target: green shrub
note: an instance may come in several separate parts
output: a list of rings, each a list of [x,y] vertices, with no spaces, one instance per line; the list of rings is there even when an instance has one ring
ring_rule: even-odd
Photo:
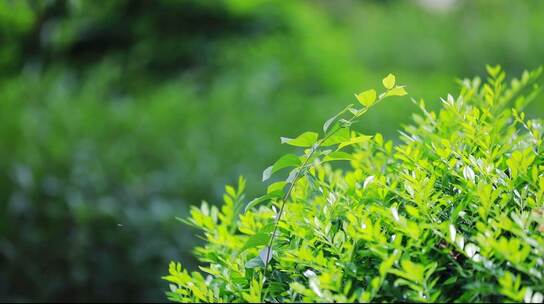
[[[202,230],[207,244],[196,248],[196,254],[202,263],[201,272],[189,272],[178,263],[171,262],[166,280],[170,282],[169,300],[185,302],[290,302],[413,301],[424,302],[447,301],[542,301],[544,264],[544,176],[541,121],[527,119],[522,110],[539,92],[536,80],[542,69],[527,73],[505,85],[505,73],[497,67],[488,67],[489,78],[484,84],[479,78],[461,80],[461,91],[457,97],[448,94],[439,113],[427,110],[423,101],[413,101],[421,110],[421,115],[414,115],[415,124],[404,128],[398,144],[384,140],[380,134],[370,137],[354,131],[352,125],[369,109],[390,95],[404,95],[404,88],[395,85],[395,77],[389,74],[383,81],[385,92],[379,95],[372,89],[356,95],[361,105],[348,107],[324,123],[322,136],[309,131],[293,139],[282,138],[282,143],[303,148],[303,154],[286,154],[262,173],[264,181],[281,169],[291,168],[288,179],[270,184],[267,194],[248,203],[243,211],[245,181],[241,178],[237,189],[227,185],[223,206],[219,208],[203,203],[200,208],[193,207],[187,223]],[[331,161],[348,160],[350,167],[331,167]]]

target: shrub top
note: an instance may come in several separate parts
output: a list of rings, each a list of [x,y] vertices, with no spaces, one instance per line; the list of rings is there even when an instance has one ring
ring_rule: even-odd
[[[399,144],[384,140],[380,134],[370,137],[353,131],[353,125],[369,109],[388,97],[405,95],[404,87],[396,85],[394,75],[389,75],[383,80],[384,92],[378,95],[373,89],[356,95],[360,106],[351,105],[324,123],[323,135],[308,131],[293,139],[283,138],[281,142],[301,148],[300,155],[290,154],[283,156],[263,173],[263,180],[282,169],[291,168],[288,179],[270,184],[266,195],[245,204],[243,194],[245,181],[241,178],[237,189],[227,185],[222,208],[203,203],[200,208],[193,207],[188,223],[204,231],[205,246],[196,248],[196,253],[203,265],[200,272],[189,272],[173,261],[165,280],[171,282],[168,299],[183,302],[302,302],[403,301],[431,302],[442,301],[542,301],[544,289],[544,172],[542,148],[542,123],[527,119],[521,110],[540,92],[535,82],[541,71],[526,72],[506,86],[504,73],[497,67],[488,67],[489,78],[484,84],[479,78],[462,80],[458,97],[448,95],[438,113],[427,110],[423,101],[416,102],[422,113],[414,116],[414,124],[402,130]],[[333,168],[334,161],[349,160],[349,169]]]

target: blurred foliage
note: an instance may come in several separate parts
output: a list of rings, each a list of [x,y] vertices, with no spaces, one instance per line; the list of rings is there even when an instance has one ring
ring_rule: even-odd
[[[360,86],[372,86],[391,69],[410,86],[410,93],[435,102],[457,76],[478,73],[485,63],[501,63],[508,72],[542,64],[544,4],[540,1],[458,1],[448,10],[438,10],[407,1],[265,1],[224,0],[220,1],[122,0],[110,1],[0,0],[0,269],[0,298],[10,300],[146,300],[160,298],[162,284],[156,277],[168,259],[183,260],[188,267],[193,264],[189,251],[195,241],[193,232],[177,225],[173,216],[185,216],[189,204],[203,199],[214,201],[221,195],[222,185],[241,173],[253,180],[284,149],[269,139],[316,127],[328,113],[337,112]],[[392,107],[375,109],[367,116],[363,130],[370,133],[379,130],[390,138],[414,109],[406,100],[398,100]],[[257,182],[248,183],[249,195],[261,190]],[[534,105],[531,113],[542,113],[542,105]]]

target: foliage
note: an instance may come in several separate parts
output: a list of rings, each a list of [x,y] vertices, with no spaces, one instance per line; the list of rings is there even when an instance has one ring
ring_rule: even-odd
[[[353,124],[368,110],[390,95],[405,95],[403,86],[396,86],[394,76],[389,75],[382,81],[386,91],[378,95],[372,89],[356,95],[361,106],[349,106],[326,122],[321,136],[314,132],[306,132],[293,139],[281,139],[284,143],[304,149],[297,159],[291,154],[282,157],[264,172],[264,180],[283,168],[292,168],[286,180],[273,182],[264,196],[250,202],[241,214],[245,181],[241,179],[237,190],[228,185],[221,208],[205,204],[191,209],[191,216],[186,222],[203,231],[206,244],[195,249],[203,272],[188,272],[179,263],[171,262],[166,280],[171,283],[168,299],[182,302],[300,302],[405,301],[428,302],[446,301],[477,302],[515,301],[541,302],[544,289],[544,176],[541,121],[527,119],[522,109],[541,91],[536,82],[541,69],[526,73],[506,85],[504,72],[498,67],[488,67],[488,81],[463,79],[458,97],[448,95],[438,113],[428,110],[423,100],[414,102],[422,112],[414,117],[415,124],[406,127],[401,133],[399,144],[384,140],[380,134],[370,137],[353,131]],[[332,161],[349,160],[350,168],[332,167]]]
[[[428,107],[433,110],[454,76],[480,72],[484,62],[498,62],[511,72],[542,64],[544,1],[507,1],[461,0],[446,13],[433,11],[421,6],[422,1],[361,1],[149,0],[0,0],[0,221],[0,298],[9,301],[149,301],[160,298],[164,283],[156,275],[170,259],[179,260],[190,270],[197,266],[188,251],[197,243],[189,227],[180,231],[172,215],[187,216],[190,202],[220,200],[224,183],[236,182],[232,177],[242,174],[248,178],[245,192],[249,197],[265,191],[257,169],[266,167],[290,148],[264,139],[313,128],[326,116],[342,107],[347,94],[362,83],[377,85],[388,70],[395,70],[403,81],[414,83],[409,92],[430,101]],[[398,127],[407,121],[414,107],[398,98],[388,106],[373,107],[360,126],[361,132],[371,134],[380,131],[384,138],[393,138]],[[532,115],[543,113],[543,106],[534,102],[526,112]]]

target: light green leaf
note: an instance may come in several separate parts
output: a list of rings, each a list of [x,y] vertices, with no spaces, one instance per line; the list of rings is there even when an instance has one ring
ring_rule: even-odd
[[[350,104],[340,112],[335,115],[331,117],[324,123],[323,128],[323,132],[326,134],[329,129],[339,117],[347,111],[353,111],[353,104]]]
[[[362,112],[363,110],[362,109],[350,108],[349,111],[355,116],[359,116]]]
[[[260,197],[254,199],[247,204],[244,212],[246,212],[253,207],[262,202],[272,199],[277,198],[279,198],[283,195],[283,191],[282,190],[278,190],[273,192],[272,192]]]
[[[496,77],[500,71],[501,69],[500,65],[493,66],[487,65],[486,64],[486,69],[488,73],[491,77]]]
[[[382,82],[385,88],[389,90],[393,88],[395,85],[396,79],[394,75],[390,73],[382,80]]]
[[[341,149],[347,146],[359,143],[362,143],[367,141],[371,139],[372,137],[373,136],[362,135],[360,136],[354,137],[350,139],[347,141],[342,142],[339,146],[338,149]]]
[[[289,167],[298,166],[301,162],[298,156],[294,154],[288,154],[284,155],[279,159],[271,166],[264,170],[263,173],[262,180],[265,181],[272,176],[272,174],[282,169]]]
[[[376,99],[376,92],[374,89],[370,89],[370,90],[365,91],[355,95],[358,101],[363,105],[367,107],[369,107],[375,103]]]
[[[267,190],[267,194],[270,193],[278,191],[283,191],[284,188],[287,183],[284,181],[279,181],[274,183],[273,183],[268,186]]]
[[[352,160],[353,158],[353,156],[349,153],[348,153],[341,151],[336,151],[328,154],[323,160],[325,162],[329,161],[342,160]]]
[[[398,86],[390,90],[386,93],[386,96],[403,96],[407,95],[407,93],[403,86]]]
[[[343,112],[341,112],[337,114],[330,118],[324,123],[323,128],[323,132],[326,134],[332,124],[336,121],[341,114],[343,114]],[[349,109],[351,109],[350,107]]]
[[[342,128],[338,130],[335,133],[329,137],[320,145],[324,147],[329,146],[341,143],[347,140],[349,140],[350,135],[350,131],[349,128]]]
[[[293,139],[284,137],[281,137],[281,144],[285,143],[289,145],[300,147],[309,147],[313,145],[318,139],[319,135],[315,132],[306,132]]]
[[[268,243],[270,239],[270,235],[273,230],[275,225],[272,223],[265,226],[257,233],[249,238],[244,245],[240,250],[238,254],[240,254],[246,250],[250,248],[253,248],[264,245]]]

